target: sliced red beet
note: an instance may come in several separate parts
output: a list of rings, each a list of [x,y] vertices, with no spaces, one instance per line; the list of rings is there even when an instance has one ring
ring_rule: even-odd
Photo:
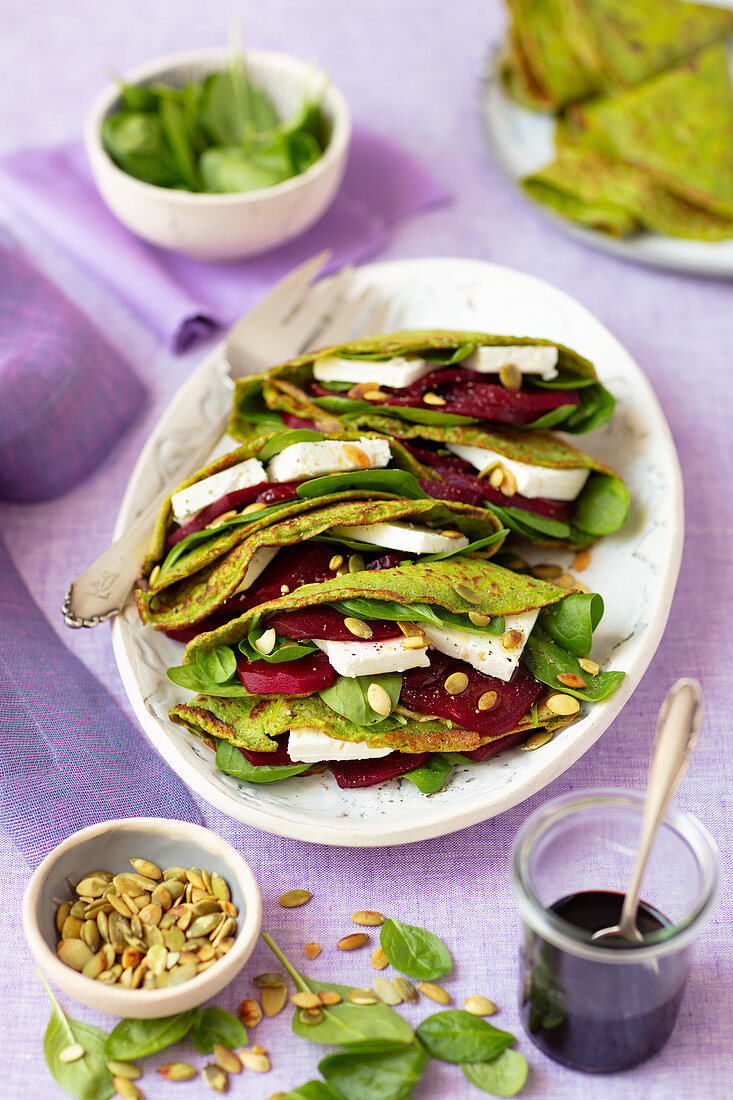
[[[566,405],[580,406],[581,400],[576,390],[541,390],[526,382],[526,387],[518,391],[509,390],[500,384],[497,376],[482,374],[460,366],[437,369],[408,387],[398,389],[382,386],[385,398],[369,402],[375,406],[388,405],[395,407],[425,407],[424,396],[428,391],[443,398],[446,402],[439,411],[519,426],[527,426],[551,410]],[[310,392],[318,396],[334,395],[330,390],[313,381]]]
[[[227,493],[198,513],[167,537],[166,546],[170,548],[188,536],[203,529],[217,518],[227,512],[253,502],[269,504],[287,500],[297,499],[297,487],[302,484],[302,480],[278,483],[261,482],[255,485]]]
[[[289,755],[288,748],[288,742],[289,738],[287,734],[276,739],[277,747],[276,752],[262,752],[249,750],[240,746],[239,750],[251,765],[256,766],[268,766],[291,765],[294,763]]]
[[[478,762],[482,761],[497,754],[503,750],[513,747],[522,743],[531,734],[532,730],[524,730],[499,738],[475,750],[463,753],[463,755],[472,760]]]
[[[450,484],[463,489],[474,488],[483,498],[491,503],[505,507],[512,507],[567,523],[571,519],[575,506],[575,501],[558,501],[547,498],[527,498],[518,493],[508,497],[488,483],[488,479],[469,474],[446,471],[444,475]]]
[[[261,660],[250,663],[243,655],[238,658],[237,671],[241,683],[251,694],[263,694],[280,693],[291,696],[306,696],[332,685],[338,676],[325,655],[321,651],[293,661],[278,663],[271,663]]]
[[[301,543],[283,547],[263,572],[253,583],[248,590],[237,597],[240,610],[233,611],[234,599],[227,602],[227,610],[232,603],[232,614],[240,614],[250,608],[280,597],[283,593],[283,588],[290,592],[304,584],[321,582],[334,576],[334,571],[329,567],[334,551],[327,543],[309,540]]]
[[[317,430],[317,426],[315,422],[300,418],[288,413],[281,413],[280,416],[286,427],[293,429],[304,429]]]
[[[462,727],[485,736],[498,736],[511,730],[527,714],[544,689],[521,662],[509,683],[480,673],[467,664],[432,651],[430,667],[411,669],[404,674],[400,703],[416,713],[450,719]],[[444,686],[447,677],[456,672],[465,674],[468,678],[468,687],[459,695],[449,695]],[[496,692],[498,700],[491,710],[478,710],[478,700],[488,691]]]
[[[457,501],[471,505],[479,505],[483,498],[482,493],[476,489],[452,483],[448,481],[426,480],[420,479],[419,483],[425,492],[435,499],[453,502]]]
[[[380,556],[374,559],[366,565],[366,570],[377,570],[394,568],[403,562],[411,560],[410,556],[399,551],[391,551],[386,554]]]
[[[387,756],[371,760],[336,762],[329,763],[329,767],[333,774],[339,787],[343,789],[368,787],[376,785],[421,767],[428,759],[428,753],[412,754],[395,752]]]
[[[367,639],[358,638],[344,625],[346,617],[334,608],[324,605],[319,605],[312,608],[304,608],[293,611],[279,613],[268,618],[266,626],[275,628],[277,633],[295,640],[309,640],[315,638],[327,640],[356,642],[365,641],[378,642],[403,635],[396,622],[369,620],[369,625],[372,631],[371,637]]]

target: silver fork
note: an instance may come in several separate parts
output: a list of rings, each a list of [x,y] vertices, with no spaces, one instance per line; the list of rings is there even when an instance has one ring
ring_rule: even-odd
[[[380,331],[387,313],[387,306],[376,301],[373,291],[367,291],[352,300],[345,298],[353,281],[353,272],[348,268],[310,288],[329,256],[325,251],[313,258],[285,277],[264,300],[232,327],[225,344],[228,372],[222,377],[233,385],[237,378],[266,368],[318,345],[323,346],[344,341],[359,334],[366,335]],[[95,627],[121,611],[138,575],[161,502],[183,481],[203,465],[226,430],[229,414],[228,410],[139,515],[125,533],[73,582],[65,596],[61,611],[67,626],[74,628]]]

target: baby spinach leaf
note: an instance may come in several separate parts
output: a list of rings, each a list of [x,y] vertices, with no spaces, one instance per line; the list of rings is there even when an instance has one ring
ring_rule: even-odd
[[[417,1036],[429,1053],[440,1060],[452,1063],[479,1062],[489,1061],[497,1057],[516,1040],[514,1036],[498,1029],[484,1020],[464,1010],[447,1010],[430,1016],[419,1025],[416,1031]]]
[[[592,647],[592,636],[604,613],[604,604],[601,596],[594,593],[572,593],[557,603],[546,608],[541,612],[540,619],[541,628],[565,650],[577,657],[588,656]]]
[[[448,349],[440,350],[436,349],[425,352],[423,357],[428,362],[437,366],[447,367],[461,362],[476,351],[478,346],[477,344],[464,344],[459,346],[454,350]]]
[[[322,1081],[315,1079],[307,1082],[283,1096],[283,1100],[343,1100],[342,1096],[334,1091],[329,1085]]]
[[[292,174],[288,165],[283,158],[278,161],[246,154],[240,147],[214,147],[208,149],[201,155],[199,163],[202,180],[206,191],[214,193],[241,193],[259,190],[270,187],[288,178]]]
[[[193,1025],[191,1036],[192,1042],[196,1050],[201,1054],[207,1054],[211,1053],[215,1044],[220,1044],[230,1049],[247,1044],[247,1033],[241,1022],[230,1013],[216,1005],[198,1010]]]
[[[403,778],[410,780],[423,794],[435,794],[444,788],[446,780],[452,769],[452,764],[444,754],[435,753],[430,755],[426,764],[405,774]]]
[[[628,491],[620,479],[610,475],[594,473],[589,478],[577,501],[573,516],[573,524],[582,531],[595,536],[600,536],[612,533],[619,529],[627,518],[630,500]]]
[[[571,534],[571,528],[569,524],[543,516],[537,515],[520,508],[503,506],[487,503],[486,507],[511,530],[530,539],[536,539],[538,535],[549,538],[563,540],[569,538]]]
[[[452,426],[475,424],[479,422],[478,418],[440,412],[436,410],[384,405],[375,405],[367,401],[334,395],[326,397],[314,397],[312,403],[339,416],[347,418],[358,416],[363,413],[376,411],[380,414],[416,423]]]
[[[421,487],[413,474],[401,469],[373,469],[330,474],[312,479],[297,487],[297,497],[308,499],[345,490],[367,490],[387,492],[410,499],[430,498]]]
[[[419,560],[423,562],[438,561],[447,559],[460,554],[469,554],[501,540],[508,534],[507,530],[500,530],[487,537],[471,542],[465,547],[428,555],[421,555]]]
[[[558,645],[541,628],[536,625],[529,637],[523,655],[523,660],[532,674],[541,682],[556,690],[586,701],[598,701],[606,698],[614,693],[626,675],[620,671],[599,672],[595,676],[585,672],[580,666],[576,658]],[[586,687],[581,688],[570,687],[557,680],[557,676],[564,673],[576,675],[586,682]]]
[[[576,408],[576,405],[562,405],[544,414],[528,426],[533,430],[548,429],[561,425]]]
[[[192,191],[200,191],[200,186],[194,154],[189,141],[185,113],[182,104],[176,99],[166,97],[161,100],[159,111],[160,123],[170,148],[180,176],[186,187]]]
[[[251,662],[263,660],[269,663],[282,663],[298,659],[316,651],[317,647],[309,643],[297,643],[286,637],[276,636],[275,645],[270,653],[263,653],[256,644],[266,631],[266,627],[256,626],[249,633],[246,638],[241,639],[238,648]]]
[[[463,1073],[469,1081],[478,1088],[495,1096],[506,1097],[515,1096],[525,1084],[528,1074],[528,1063],[520,1052],[511,1049],[507,1049],[491,1062],[466,1063],[461,1066]]]
[[[452,958],[445,944],[434,934],[420,927],[403,924],[396,918],[389,918],[382,927],[380,938],[381,947],[391,964],[403,973],[422,980],[433,980],[446,974],[452,969]]]
[[[411,1047],[406,1050],[382,1053],[364,1053],[360,1052],[331,1055],[321,1061],[318,1066],[325,1078],[347,1100],[408,1100],[422,1077],[430,1058],[422,1049]]]
[[[51,1016],[44,1040],[44,1053],[48,1067],[59,1086],[78,1100],[108,1100],[115,1092],[111,1074],[106,1065],[107,1058],[104,1053],[105,1033],[91,1025],[68,1018],[64,1013],[41,972],[37,970],[51,1003]],[[70,1063],[61,1061],[59,1056],[64,1049],[78,1042],[86,1051],[82,1058]]]
[[[157,116],[135,111],[121,111],[107,117],[102,124],[101,135],[105,150],[122,170],[143,181],[160,187],[174,187],[180,183],[179,173],[167,143],[162,126]]]
[[[155,1019],[123,1019],[111,1032],[104,1045],[104,1055],[109,1059],[128,1061],[147,1056],[170,1046],[182,1039],[192,1029],[198,1010],[193,1009],[176,1015]]]
[[[232,650],[227,646],[217,646],[210,650],[196,652],[196,663],[206,677],[218,684],[226,683],[236,672],[236,658]]]
[[[306,978],[294,968],[267,933],[261,933],[262,937],[293,979],[299,991],[314,992],[329,990],[339,992],[343,1001],[336,1005],[323,1008],[323,1021],[315,1025],[305,1025],[300,1020],[300,1013],[296,1010],[293,1020],[293,1031],[298,1036],[314,1042],[351,1048],[359,1048],[360,1052],[401,1049],[413,1042],[414,1036],[409,1024],[389,1006],[381,1003],[366,1006],[354,1004],[348,1001],[349,987],[319,982]]]
[[[320,697],[332,711],[342,715],[355,724],[362,726],[373,725],[385,720],[385,716],[374,711],[368,701],[367,695],[370,684],[376,683],[388,693],[393,710],[399,700],[403,679],[401,673],[386,673],[372,676],[339,677],[332,686],[319,691]]]
[[[598,382],[582,384],[576,380],[574,387],[579,390],[581,401],[581,406],[575,408],[563,426],[564,431],[574,433],[584,433],[601,426],[609,420],[615,408],[615,398]]]
[[[402,604],[395,601],[390,601],[361,597],[333,602],[332,606],[347,616],[370,619],[383,619],[391,621],[405,621],[416,622],[425,621],[440,626],[442,622],[441,618],[431,606],[422,603]]]
[[[325,437],[323,433],[309,429],[295,429],[288,431],[280,432],[263,446],[258,453],[257,457],[263,462],[267,462],[288,447],[301,442],[314,442],[323,441]]]
[[[218,697],[245,697],[251,694],[236,680],[232,680],[225,683],[218,683],[207,677],[198,665],[190,664],[191,665],[174,666],[168,669],[166,673],[169,680],[178,686],[197,693]]]
[[[223,739],[218,741],[215,760],[216,766],[228,775],[250,782],[267,784],[290,778],[308,770],[312,765],[308,763],[286,765],[252,765],[236,746]]]
[[[238,516],[222,523],[213,528],[205,528],[186,537],[172,547],[161,566],[161,572],[164,573],[169,570],[183,557],[201,544],[218,538],[233,528],[242,528],[266,518],[292,503],[287,501],[270,505],[256,512]]]

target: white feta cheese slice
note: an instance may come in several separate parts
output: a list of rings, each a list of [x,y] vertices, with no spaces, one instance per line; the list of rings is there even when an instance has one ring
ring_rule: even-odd
[[[523,374],[537,374],[544,380],[549,381],[557,377],[558,348],[553,346],[526,345],[528,346],[501,346],[481,347],[459,364],[481,373],[498,373],[503,366],[509,364],[517,366]]]
[[[315,362],[313,370],[314,378],[324,383],[333,382],[373,383],[377,386],[386,386],[396,388],[406,388],[436,368],[436,363],[427,363],[424,359],[398,356],[382,361],[372,361],[331,357],[320,359]]]
[[[241,583],[235,591],[233,595],[246,591],[261,574],[274,558],[278,552],[279,547],[259,547],[253,554]]]
[[[410,553],[438,553],[450,550],[458,550],[468,545],[469,541],[465,536],[450,537],[427,527],[403,522],[386,522],[361,526],[355,525],[337,525],[330,529],[333,535],[358,540],[391,549],[401,550]]]
[[[390,445],[386,439],[371,439],[363,437],[356,442],[329,440],[293,444],[274,457],[268,465],[268,476],[272,482],[292,481],[332,473],[386,467],[391,459]]]
[[[484,631],[469,630],[453,627],[437,627],[428,623],[420,623],[421,628],[436,649],[447,655],[464,661],[482,673],[496,677],[505,682],[510,680],[517,666],[525,644],[539,613],[539,608],[518,614],[505,616],[505,633],[513,630],[520,631],[522,638],[513,649],[507,651],[502,644],[502,636],[491,635]]]
[[[254,485],[268,480],[266,472],[262,464],[257,459],[249,459],[219,472],[176,493],[172,497],[173,518],[181,525],[197,513],[227,493]]]
[[[575,468],[571,469],[539,466],[510,459],[491,449],[460,444],[445,443],[446,448],[481,471],[497,461],[512,473],[516,481],[518,494],[528,498],[546,498],[559,501],[568,501],[575,500],[585,484],[590,472],[588,468]],[[511,504],[511,498],[507,497],[507,504]]]
[[[327,656],[331,665],[338,674],[348,678],[392,672],[399,672],[416,667],[426,667],[430,664],[426,649],[409,649],[405,647],[401,637],[378,642],[355,641],[351,642],[314,639],[312,640]]]
[[[336,739],[328,736],[315,727],[301,727],[290,730],[288,742],[288,754],[293,761],[305,763],[314,763],[332,760],[358,760],[385,757],[393,751],[390,747],[373,747],[365,742],[353,742]]]

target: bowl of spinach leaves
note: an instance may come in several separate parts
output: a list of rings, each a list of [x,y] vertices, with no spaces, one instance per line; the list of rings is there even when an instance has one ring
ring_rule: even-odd
[[[170,55],[135,69],[105,89],[91,107],[85,122],[85,144],[96,184],[109,209],[129,230],[150,243],[204,260],[232,260],[263,253],[301,234],[325,212],[336,194],[343,175],[351,132],[350,110],[342,94],[317,68],[285,54],[266,51],[231,52],[224,47]]]

